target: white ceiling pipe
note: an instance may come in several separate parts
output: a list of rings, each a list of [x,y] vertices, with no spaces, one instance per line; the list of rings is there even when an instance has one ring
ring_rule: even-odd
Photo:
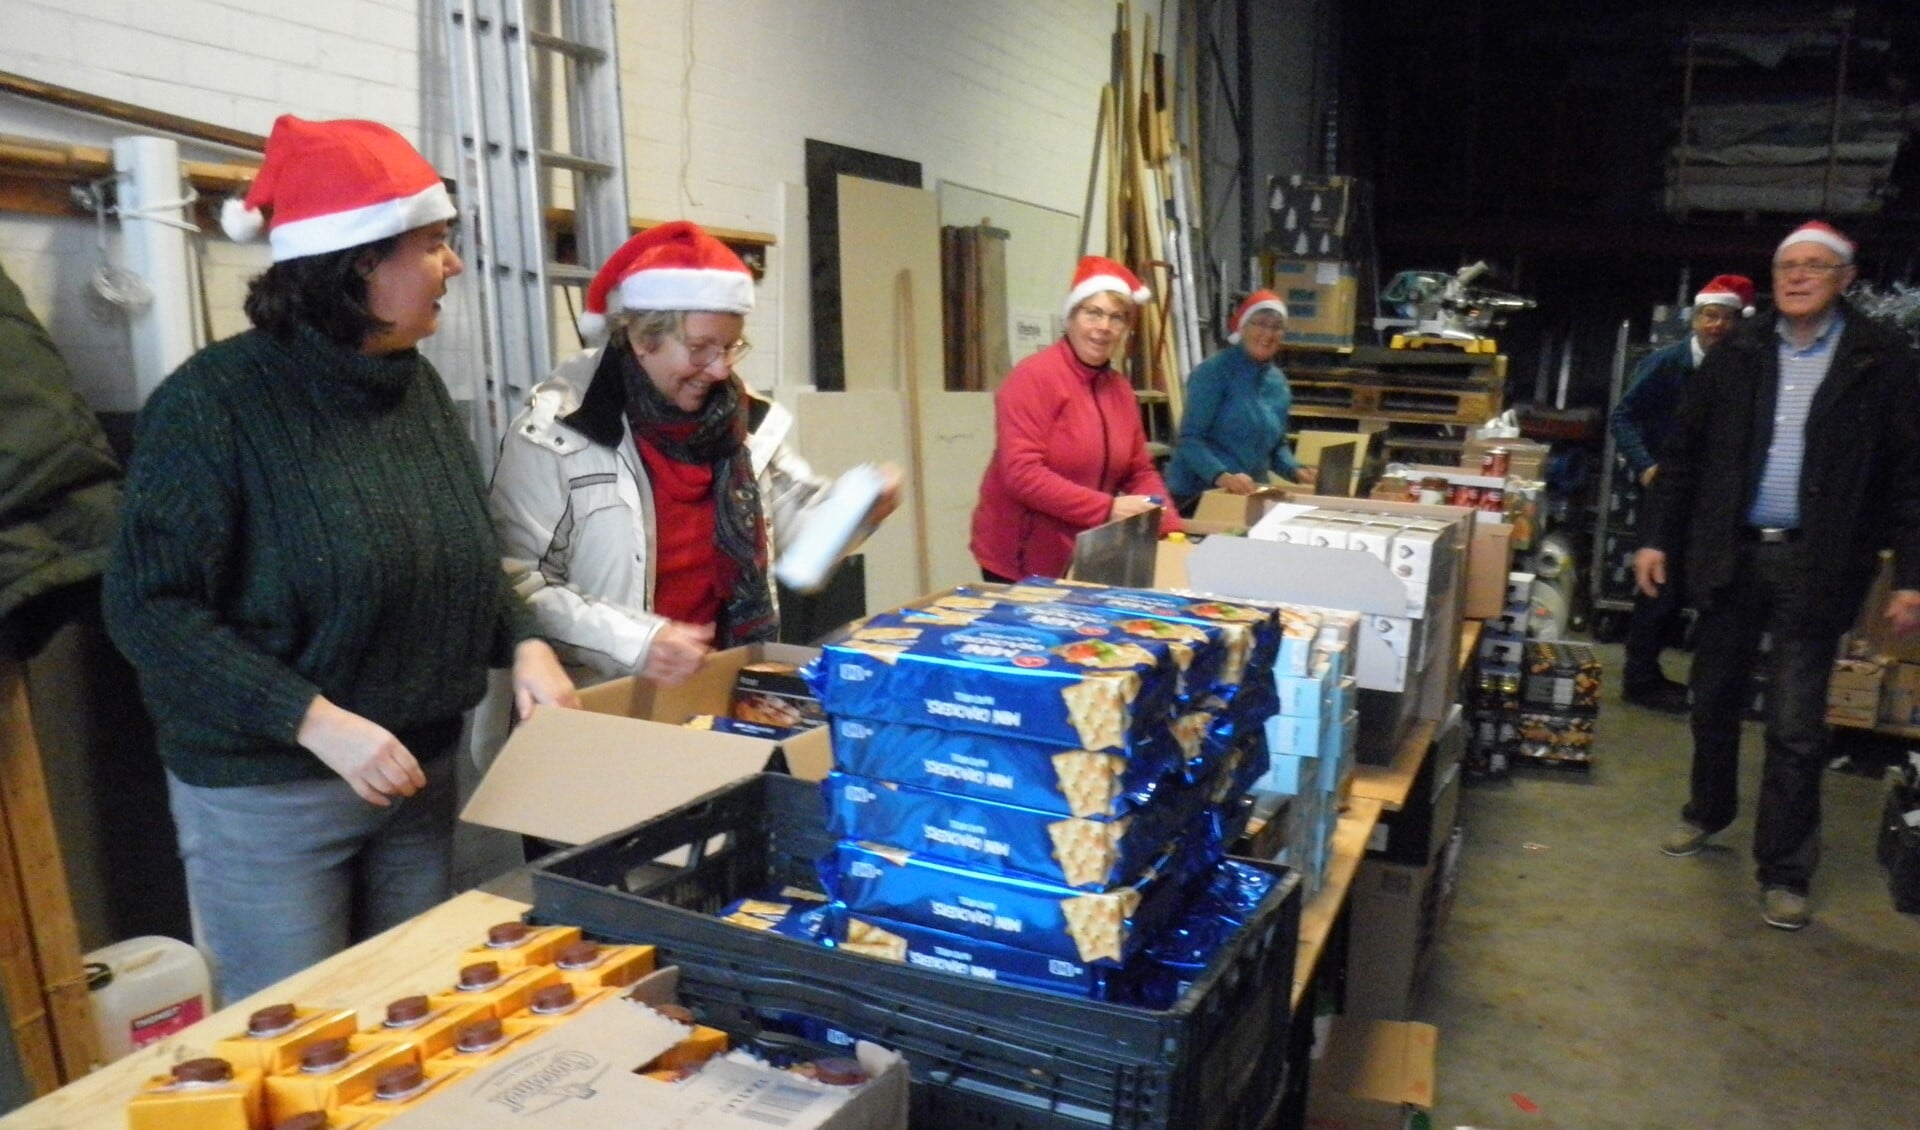
[[[136,400],[142,406],[159,383],[193,353],[198,345],[188,256],[187,233],[197,230],[185,217],[191,197],[183,183],[177,142],[153,137],[120,137],[113,142],[125,267],[145,281],[152,291],[152,303],[129,317]]]

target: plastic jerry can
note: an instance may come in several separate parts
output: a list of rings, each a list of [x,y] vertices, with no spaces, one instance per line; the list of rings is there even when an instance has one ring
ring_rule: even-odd
[[[203,1018],[211,1011],[210,977],[204,957],[188,943],[164,936],[142,936],[115,943],[87,954],[85,959],[101,1063],[109,1062],[174,1033]]]

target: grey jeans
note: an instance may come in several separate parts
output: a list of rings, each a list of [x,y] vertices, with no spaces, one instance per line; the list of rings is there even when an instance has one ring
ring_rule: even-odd
[[[222,1006],[238,1001],[353,944],[413,917],[450,897],[451,851],[456,807],[453,757],[449,751],[423,763],[427,788],[384,809],[366,803],[338,776],[258,786],[208,787],[189,785],[168,773],[169,797],[185,868],[197,945],[213,959],[218,1000]]]

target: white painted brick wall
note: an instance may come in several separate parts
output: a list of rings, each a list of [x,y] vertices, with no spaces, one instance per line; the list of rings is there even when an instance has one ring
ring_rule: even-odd
[[[710,225],[771,232],[779,240],[750,330],[761,346],[742,368],[758,387],[805,382],[806,358],[787,355],[784,318],[804,317],[805,297],[781,294],[780,248],[804,246],[804,216],[781,214],[781,185],[804,182],[804,141],[813,138],[921,162],[928,190],[947,180],[1075,214],[1083,204],[1100,86],[1107,76],[1112,4],[1099,0],[621,0],[619,13],[630,188],[635,216],[688,217]],[[265,133],[277,114],[377,117],[417,141],[425,125],[422,37],[435,34],[436,5],[423,0],[5,0],[7,33],[0,37],[0,69],[252,132]],[[121,334],[64,309],[71,282],[93,269],[93,231],[89,222],[0,215],[0,262],[22,285],[81,375],[81,384],[108,403],[127,351]],[[238,284],[215,289],[214,325],[227,333],[240,323],[231,302]],[[436,343],[456,356],[468,355],[463,342]],[[0,131],[7,128],[12,107],[0,98]],[[691,147],[683,178],[682,142]]]

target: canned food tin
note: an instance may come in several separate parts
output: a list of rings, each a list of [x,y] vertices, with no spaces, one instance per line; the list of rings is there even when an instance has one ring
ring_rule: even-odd
[[[1480,504],[1480,489],[1466,484],[1454,484],[1451,488],[1448,504],[1453,506],[1477,509]]]
[[[1420,480],[1418,502],[1428,505],[1444,505],[1448,503],[1451,483],[1443,476],[1429,476]]]
[[[1481,473],[1488,476],[1504,478],[1508,474],[1510,463],[1510,450],[1503,447],[1495,447],[1483,452],[1481,459]]]
[[[1490,487],[1481,489],[1479,504],[1479,510],[1497,514],[1503,514],[1505,508],[1504,493],[1503,489]]]

